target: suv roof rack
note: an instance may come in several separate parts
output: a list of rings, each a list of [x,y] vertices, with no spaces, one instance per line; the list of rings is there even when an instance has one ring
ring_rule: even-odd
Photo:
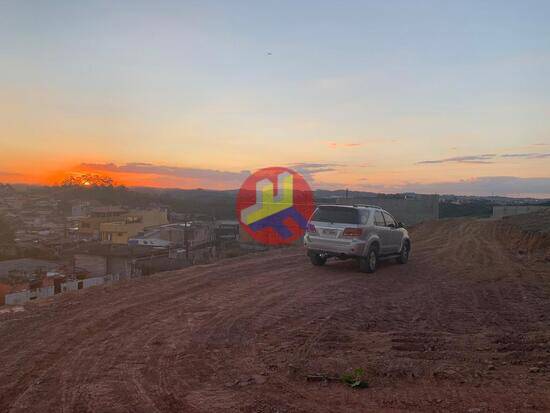
[[[357,207],[364,207],[368,208],[383,209],[379,206],[367,204],[355,204],[352,206]]]

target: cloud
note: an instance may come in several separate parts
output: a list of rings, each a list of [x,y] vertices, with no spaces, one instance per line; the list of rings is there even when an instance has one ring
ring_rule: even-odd
[[[470,179],[429,183],[407,183],[395,186],[378,186],[363,184],[362,187],[385,192],[410,192],[465,195],[480,195],[520,196],[550,197],[550,177],[545,177],[525,178],[510,176],[489,176],[487,177],[475,177]]]
[[[250,174],[250,171],[231,172],[212,169],[194,168],[178,166],[156,165],[157,164],[133,162],[119,165],[114,163],[82,163],[76,167],[77,170],[116,175],[117,174],[125,175],[116,180],[136,186],[142,186],[185,187],[185,188],[198,187],[217,189],[231,189],[238,188]],[[317,163],[299,162],[285,165],[299,173],[312,185],[316,184],[316,174],[336,171],[345,166],[337,163]]]
[[[315,175],[320,173],[336,171],[344,165],[333,163],[296,163],[287,165],[287,166],[292,169],[299,173],[312,185],[315,181]]]
[[[430,164],[453,163],[461,163],[484,164],[494,163],[497,157],[511,159],[513,158],[518,159],[539,159],[550,158],[550,153],[544,153],[530,152],[528,153],[511,153],[498,155],[494,154],[469,155],[465,156],[460,156],[441,159],[433,160],[426,160],[417,162],[417,164]]]
[[[510,158],[529,159],[539,159],[548,158],[550,157],[550,153],[511,153],[509,154],[505,154],[501,155],[501,157],[506,158]]]
[[[112,163],[82,163],[77,168],[97,172],[103,172],[119,174],[132,174],[149,176],[154,175],[159,183],[168,182],[175,184],[187,185],[195,185],[203,187],[238,187],[250,175],[249,171],[234,172],[217,170],[176,166],[157,165],[149,163],[136,163],[138,162],[119,165]]]
[[[333,171],[342,166],[341,164],[335,163],[295,163],[287,165],[293,169],[302,169],[307,170],[311,172],[320,172]]]
[[[550,143],[542,142],[536,142],[538,143],[533,143],[532,146],[550,146]]]
[[[417,164],[428,164],[455,163],[469,163],[482,164],[493,163],[492,160],[497,154],[483,154],[481,155],[475,155],[461,156],[441,159],[435,160],[426,160],[417,162]]]
[[[330,142],[326,142],[327,146],[332,149],[341,148],[350,148],[359,147],[363,145],[359,143],[344,143]]]
[[[11,177],[18,177],[23,176],[23,174],[14,172],[4,171],[0,170],[0,176]]]

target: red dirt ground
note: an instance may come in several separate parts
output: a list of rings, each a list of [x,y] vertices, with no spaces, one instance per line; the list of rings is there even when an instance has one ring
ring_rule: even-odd
[[[355,262],[333,262],[324,267],[312,267],[301,248],[272,251],[64,295],[27,305],[24,312],[0,315],[0,412],[173,412],[205,412],[228,411],[261,412],[410,411],[549,411],[550,403],[550,263],[537,255],[515,250],[518,234],[493,221],[447,220],[420,225],[412,230],[413,253],[407,266],[384,262],[373,276],[360,273]],[[364,368],[371,388],[354,390],[338,382],[311,382],[305,378],[312,374],[338,375],[359,367]]]

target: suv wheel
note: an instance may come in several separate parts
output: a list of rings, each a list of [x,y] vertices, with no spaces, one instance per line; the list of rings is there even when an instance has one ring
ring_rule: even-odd
[[[361,257],[359,260],[359,267],[362,272],[371,273],[375,272],[378,261],[378,250],[375,245],[370,247],[365,257]]]
[[[326,262],[327,259],[319,254],[312,254],[309,256],[312,264],[316,266],[323,266]]]
[[[410,251],[410,246],[409,242],[405,242],[402,247],[399,257],[398,256],[397,261],[401,264],[405,264],[408,262]]]

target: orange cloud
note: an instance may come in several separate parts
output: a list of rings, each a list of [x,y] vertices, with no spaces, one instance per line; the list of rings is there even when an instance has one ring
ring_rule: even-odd
[[[326,142],[327,146],[332,149],[341,148],[350,148],[362,146],[360,143],[344,143],[330,142]]]
[[[134,163],[119,164],[109,163],[82,163],[75,168],[81,171],[97,174],[106,174],[112,177],[117,181],[129,186],[173,187],[186,188],[195,188],[199,187],[217,189],[233,189],[238,188],[249,175],[250,171],[242,171],[236,172],[202,168],[196,168],[181,166],[173,166],[134,162]]]

